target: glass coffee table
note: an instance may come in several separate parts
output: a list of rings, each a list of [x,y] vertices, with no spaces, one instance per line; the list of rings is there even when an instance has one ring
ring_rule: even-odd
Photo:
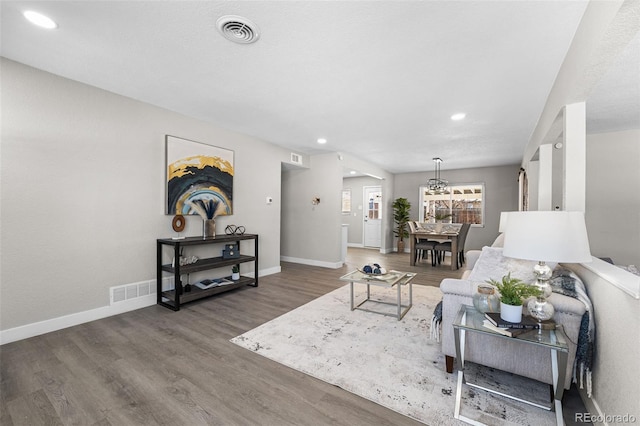
[[[470,424],[481,425],[483,424],[460,414],[462,385],[464,384],[548,410],[554,410],[556,415],[556,421],[558,425],[564,425],[561,402],[564,390],[568,353],[567,338],[560,326],[554,329],[544,329],[539,333],[538,329],[533,329],[516,337],[508,337],[484,327],[483,323],[485,318],[484,314],[476,310],[473,306],[462,305],[453,323],[456,352],[456,357],[458,364],[458,380],[454,413],[455,418]],[[467,332],[480,333],[506,339],[526,345],[533,345],[542,346],[549,349],[551,355],[549,359],[551,363],[553,379],[552,392],[553,405],[548,407],[472,383],[466,382],[464,375],[465,337]]]
[[[396,317],[400,321],[412,306],[412,281],[416,274],[412,273],[397,271],[391,271],[383,275],[367,274],[357,270],[340,277],[340,280],[350,282],[350,306],[352,311],[357,309],[384,315]],[[370,287],[371,285],[393,289],[395,286],[397,290],[396,302],[394,303],[371,299],[371,294]],[[361,306],[368,302],[384,304],[397,306],[396,314],[367,309]],[[366,298],[356,305],[354,294],[354,283],[367,285]],[[401,291],[403,285],[408,285],[409,293],[409,298],[408,305],[402,305]]]

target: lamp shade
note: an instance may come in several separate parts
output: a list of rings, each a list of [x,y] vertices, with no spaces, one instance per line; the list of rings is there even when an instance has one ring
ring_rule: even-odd
[[[591,262],[592,258],[590,252],[584,216],[583,212],[551,211],[528,211],[524,212],[508,212],[508,220],[505,232],[505,239],[503,252],[504,256],[535,261],[574,263],[582,263]]]
[[[506,230],[507,222],[509,213],[512,213],[510,212],[501,212],[499,226],[499,231],[500,233],[504,233]]]

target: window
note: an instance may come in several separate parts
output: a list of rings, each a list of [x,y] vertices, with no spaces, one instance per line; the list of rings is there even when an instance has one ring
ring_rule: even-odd
[[[342,194],[342,213],[345,214],[349,214],[351,211],[351,189],[343,189]]]
[[[369,198],[367,206],[367,219],[382,219],[382,211],[381,209],[382,205],[382,193],[378,191],[369,192]]]
[[[484,184],[480,183],[474,184],[462,184],[450,185],[444,193],[440,194],[433,194],[429,192],[428,187],[424,186],[420,186],[420,221],[429,221],[437,216],[451,215],[451,223],[468,223],[482,226],[484,223]]]

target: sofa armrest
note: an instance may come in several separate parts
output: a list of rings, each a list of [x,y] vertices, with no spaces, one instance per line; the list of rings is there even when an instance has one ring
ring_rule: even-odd
[[[452,325],[462,305],[473,305],[473,296],[478,285],[468,280],[447,278],[442,281],[440,285],[440,289],[443,293],[442,304],[441,339],[442,343],[442,350],[445,355],[451,356],[455,356],[455,346],[453,329]]]
[[[482,252],[481,250],[468,250],[465,254],[465,261],[466,259],[465,268],[467,270],[472,270],[476,263]]]
[[[442,280],[439,288],[444,295],[454,295],[471,298],[476,291],[477,285],[472,282],[468,280],[460,279],[447,278]]]

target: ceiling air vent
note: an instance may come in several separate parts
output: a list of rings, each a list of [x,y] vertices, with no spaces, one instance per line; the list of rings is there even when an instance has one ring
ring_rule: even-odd
[[[217,21],[217,27],[221,34],[230,41],[242,44],[248,44],[257,41],[259,37],[259,31],[257,26],[249,20],[240,16],[228,15],[219,18]]]

